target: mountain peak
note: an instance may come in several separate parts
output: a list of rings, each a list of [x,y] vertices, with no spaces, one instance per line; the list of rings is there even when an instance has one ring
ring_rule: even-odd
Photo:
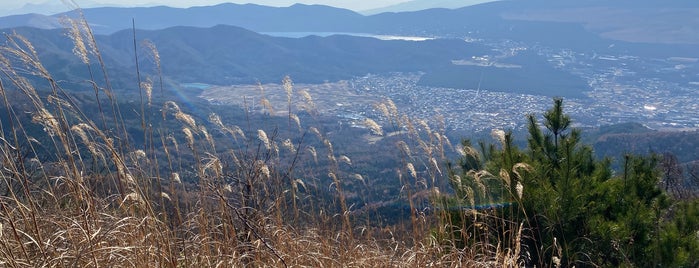
[[[437,8],[441,8],[454,9],[489,2],[498,1],[496,0],[414,0],[405,2],[381,8],[367,10],[360,12],[366,15],[370,15],[388,12],[407,12],[423,10]]]

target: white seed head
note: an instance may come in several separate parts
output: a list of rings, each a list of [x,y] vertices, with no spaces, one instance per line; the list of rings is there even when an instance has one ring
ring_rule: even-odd
[[[310,127],[309,130],[310,131],[315,134],[318,138],[318,139],[323,140],[323,137],[319,130],[315,127]]]
[[[125,175],[124,177],[127,183],[132,186],[136,186],[137,185],[136,181],[131,174],[127,173],[123,174]]]
[[[167,141],[168,140],[172,143],[175,148],[175,151],[179,152],[179,144],[175,138],[174,136],[170,135],[167,137]]]
[[[299,93],[307,104],[312,107],[314,106],[313,101],[313,99],[309,92],[305,90],[300,90]]]
[[[407,163],[406,167],[409,173],[413,178],[417,178],[417,173],[415,169],[413,164],[411,163]]]
[[[360,174],[355,173],[354,175],[353,173],[353,177],[357,180],[362,181],[360,182],[365,183],[363,176]]]
[[[498,140],[504,147],[505,142],[505,138],[506,134],[504,130],[497,129],[493,129],[491,132],[491,136],[495,139]]]
[[[172,173],[170,177],[172,182],[178,183],[180,184],[182,183],[180,177],[178,173]]]
[[[133,192],[128,194],[127,194],[122,202],[122,205],[128,201],[128,202],[132,202],[140,204],[144,203],[144,201],[140,194],[136,193],[138,192]]]
[[[274,111],[273,106],[269,100],[266,98],[264,97],[260,99],[260,105],[270,114],[274,114]]]
[[[147,50],[151,55],[159,71],[161,68],[161,64],[159,50],[158,52],[157,48],[153,42],[149,40],[144,40],[142,44],[147,48]]]
[[[294,188],[298,189],[298,185],[302,186],[305,190],[306,188],[306,186],[304,182],[301,179],[297,179],[293,181],[293,184]]]
[[[71,19],[66,19],[70,25],[69,31],[68,35],[73,42],[74,43],[74,47],[72,52],[81,59],[84,64],[89,64],[90,61],[88,56],[87,49],[84,42],[79,23],[75,20]]]
[[[351,166],[352,164],[352,162],[350,158],[345,155],[341,155],[339,158],[339,161],[342,162],[343,162]]]
[[[220,128],[225,128],[224,125],[221,120],[220,116],[215,113],[211,113],[209,116],[209,121],[215,125]]]
[[[186,127],[182,129],[182,130],[185,135],[187,141],[187,145],[191,148],[193,149],[194,147],[194,139],[192,131],[188,128]]]
[[[213,139],[209,133],[206,127],[202,125],[199,125],[199,132],[203,135],[205,140],[213,147],[214,147],[215,143]]]
[[[316,147],[310,146],[308,146],[307,151],[311,154],[313,158],[315,163],[317,164],[318,163],[317,156],[317,152],[315,148]]]
[[[406,142],[402,141],[399,141],[397,144],[397,145],[407,156],[411,156],[411,151],[409,147]]]
[[[146,154],[144,150],[137,150],[133,152],[133,156],[137,159],[145,159],[147,155]]]
[[[258,160],[258,164],[260,173],[267,179],[269,179],[271,176],[271,174],[268,166],[262,161]]]
[[[61,132],[60,129],[58,120],[47,110],[44,108],[40,108],[37,112],[33,114],[32,118],[32,122],[40,124],[44,127],[44,131],[51,136],[53,136]]]
[[[429,125],[426,120],[422,119],[418,119],[420,120],[417,120],[418,125],[427,133],[432,133],[431,127]]]
[[[500,178],[504,180],[505,184],[508,186],[510,186],[511,182],[511,179],[509,174],[506,169],[501,169],[499,173]]]
[[[271,144],[265,131],[260,129],[258,131],[258,138],[264,145],[267,150],[271,149]]]
[[[192,116],[183,112],[179,111],[175,113],[175,118],[189,126],[191,128],[195,130],[197,129],[197,127],[196,122]]]
[[[180,108],[175,102],[171,101],[166,101],[163,105],[163,111],[169,111],[180,112],[181,110]]]
[[[291,100],[291,99],[293,91],[293,82],[289,76],[285,76],[282,82],[283,83],[283,87],[287,95],[287,99],[290,104]]]
[[[363,123],[371,132],[373,134],[379,136],[383,136],[383,131],[381,126],[373,120],[369,118],[366,118]]]
[[[382,115],[387,118],[390,118],[390,114],[391,115],[385,103],[380,103],[376,105],[375,104],[375,108],[380,111]]]
[[[293,143],[290,139],[287,139],[283,141],[282,146],[292,153],[296,153],[296,148]]]
[[[396,116],[398,115],[398,111],[397,107],[394,102],[390,99],[389,98],[386,102],[386,105],[391,115],[395,117]]]
[[[516,188],[517,196],[521,199],[523,195],[523,192],[524,186],[518,181],[515,187]]]
[[[432,157],[431,159],[430,157],[430,161],[433,166],[437,172],[441,175],[441,173],[442,173],[438,163],[436,159],[437,158]]]
[[[291,115],[290,113],[290,118],[294,121],[299,129],[302,129],[300,119],[297,115],[292,113]]]
[[[237,134],[239,136],[243,139],[245,139],[245,134],[242,129],[238,126],[232,126],[231,128],[233,133]]]
[[[520,172],[520,169],[522,169],[528,172],[532,172],[533,171],[533,167],[530,165],[526,163],[518,163],[514,165],[512,169],[513,173],[515,173],[520,180],[524,178]]]
[[[146,79],[148,80],[141,82],[141,87],[145,92],[147,99],[148,106],[152,104],[152,95],[153,85],[151,80],[150,79]]]
[[[207,162],[203,167],[204,173],[208,170],[212,170],[216,176],[220,176],[223,172],[222,173],[222,168],[223,168],[220,160],[216,156],[206,153],[209,157]]]

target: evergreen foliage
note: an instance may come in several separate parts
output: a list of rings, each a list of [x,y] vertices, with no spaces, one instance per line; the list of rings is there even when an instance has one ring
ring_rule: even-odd
[[[498,247],[508,248],[506,241],[519,252],[520,265],[553,266],[651,266],[696,267],[699,248],[697,233],[699,229],[699,206],[697,201],[674,200],[662,187],[659,179],[663,176],[657,167],[660,160],[657,156],[626,156],[623,161],[623,170],[616,174],[610,167],[611,159],[595,159],[592,147],[580,143],[581,131],[571,128],[571,118],[563,112],[563,99],[556,98],[552,108],[543,114],[544,122],[540,124],[535,115],[530,115],[528,145],[523,150],[512,145],[512,132],[493,131],[500,145],[481,145],[479,154],[465,154],[459,161],[459,169],[452,167],[451,185],[455,195],[440,202],[467,209],[446,210],[446,223],[454,233],[467,233],[453,238],[461,245],[499,242]],[[477,217],[502,219],[488,225],[498,234],[489,234],[486,240],[473,239],[481,236],[473,226],[480,222]],[[476,151],[468,140],[463,145],[467,153]]]

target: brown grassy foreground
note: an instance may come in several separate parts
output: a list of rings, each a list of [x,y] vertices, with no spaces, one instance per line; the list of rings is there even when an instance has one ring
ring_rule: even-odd
[[[444,224],[451,221],[445,213],[422,213],[415,204],[441,195],[435,185],[446,176],[445,154],[452,146],[439,129],[433,130],[427,123],[400,115],[391,101],[376,105],[394,131],[390,135],[398,140],[396,150],[404,161],[393,174],[404,185],[400,195],[410,206],[410,221],[386,226],[362,219],[346,200],[355,186],[365,182],[365,178],[347,168],[353,161],[336,150],[321,127],[305,126],[296,113],[314,114],[313,98],[304,91],[295,92],[289,79],[283,80],[288,101],[286,126],[266,125],[258,129],[243,128],[222,121],[218,115],[212,113],[206,121],[198,120],[165,97],[154,102],[152,92],[163,88],[158,52],[152,43],[144,43],[148,56],[157,66],[153,76],[139,75],[138,119],[127,118],[128,112],[122,112],[94,38],[84,20],[68,20],[67,31],[75,46],[73,51],[90,72],[84,83],[93,88],[97,112],[86,115],[81,106],[49,73],[31,43],[21,36],[10,33],[0,51],[2,76],[0,86],[3,113],[0,146],[2,163],[0,193],[0,267],[234,267],[238,266],[377,267],[467,267],[518,266],[520,233],[508,236],[509,240],[492,243],[492,238],[479,239],[478,234],[486,234],[489,215],[474,218],[471,231],[464,230],[458,239]],[[368,118],[365,123],[371,137],[390,136],[374,121]],[[262,92],[260,105],[270,113],[273,109]],[[467,248],[455,242],[473,236]],[[145,141],[136,145],[134,136]],[[134,40],[134,51],[141,51]]]

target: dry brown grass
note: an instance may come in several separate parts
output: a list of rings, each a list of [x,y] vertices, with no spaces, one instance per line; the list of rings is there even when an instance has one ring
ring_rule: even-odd
[[[289,133],[298,133],[299,137],[280,137],[276,126],[246,134],[240,127],[228,124],[215,114],[209,116],[210,125],[225,135],[226,145],[211,136],[205,125],[170,101],[164,102],[162,108],[163,125],[154,125],[153,81],[163,81],[160,75],[160,58],[154,43],[145,43],[150,55],[157,63],[156,78],[139,84],[147,97],[141,99],[141,126],[145,142],[141,145],[130,145],[125,124],[92,33],[84,20],[70,21],[70,37],[75,43],[75,52],[83,63],[99,62],[102,69],[92,71],[104,74],[104,85],[90,78],[99,108],[99,116],[86,116],[42,65],[37,53],[28,41],[19,35],[8,34],[6,45],[0,48],[0,88],[6,116],[1,126],[0,158],[0,267],[285,267],[515,267],[518,263],[522,226],[513,240],[495,244],[478,243],[476,233],[463,229],[462,234],[477,240],[467,247],[457,246],[453,239],[446,213],[419,211],[417,203],[442,196],[436,185],[447,176],[441,164],[451,145],[446,137],[423,120],[414,120],[400,113],[391,100],[377,105],[397,140],[396,151],[404,162],[396,174],[403,187],[400,198],[410,204],[410,221],[391,226],[358,223],[354,216],[357,212],[347,204],[347,181],[365,182],[363,175],[347,171],[354,161],[336,151],[326,134],[315,127],[303,127],[290,104],[301,101],[308,113],[315,115],[313,99],[307,91],[299,91],[294,101],[291,78],[285,78],[283,84],[288,97]],[[328,204],[318,203],[309,185],[329,190],[332,196]],[[383,135],[383,127],[368,117],[365,121],[373,135]],[[18,111],[14,99],[18,95],[29,102],[31,110]],[[316,174],[324,172],[331,185],[320,185]],[[327,165],[318,172],[311,172],[320,157]],[[36,122],[28,124],[23,113],[30,113]],[[102,108],[100,96],[107,96],[110,104]],[[304,142],[316,138],[322,148]],[[44,131],[31,132],[27,129],[41,125]]]

